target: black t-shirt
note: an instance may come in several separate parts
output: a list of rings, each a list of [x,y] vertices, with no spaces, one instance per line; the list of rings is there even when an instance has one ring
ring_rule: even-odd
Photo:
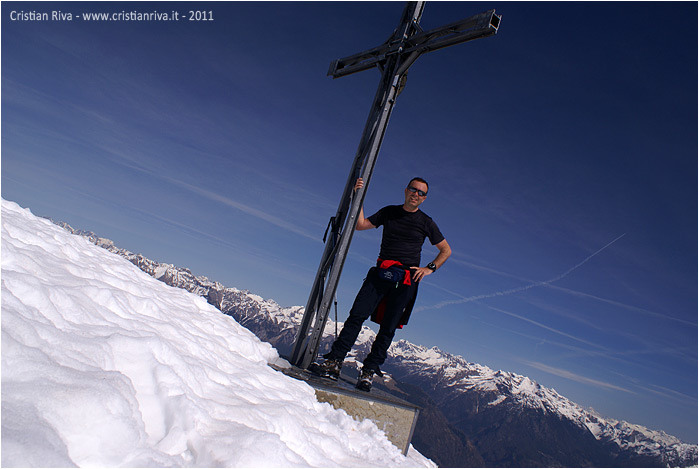
[[[437,244],[445,239],[435,222],[423,212],[418,209],[416,212],[408,212],[404,210],[402,205],[391,205],[383,208],[368,218],[371,223],[378,227],[383,225],[383,233],[379,258],[386,260],[396,260],[407,266],[420,266],[421,251],[425,238],[429,238],[432,245]]]

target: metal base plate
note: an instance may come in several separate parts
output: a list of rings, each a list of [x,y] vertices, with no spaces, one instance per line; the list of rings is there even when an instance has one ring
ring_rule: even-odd
[[[419,414],[419,407],[392,395],[375,388],[370,392],[360,391],[355,388],[356,380],[342,374],[337,381],[317,376],[306,370],[288,364],[278,365],[270,364],[271,367],[293,378],[304,381],[314,388],[318,401],[328,403],[337,409],[342,409],[348,414],[359,420],[369,419],[376,424],[379,429],[383,430],[389,440],[405,454],[407,454]]]

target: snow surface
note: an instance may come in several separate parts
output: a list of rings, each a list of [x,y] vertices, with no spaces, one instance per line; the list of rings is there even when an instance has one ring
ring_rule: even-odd
[[[433,463],[412,449],[406,458],[372,422],[357,422],[343,412],[316,401],[313,389],[268,367],[279,359],[276,350],[196,295],[168,286],[146,274],[126,260],[31,214],[16,204],[2,200],[2,466],[60,467],[79,466],[176,467],[190,466],[277,467],[331,466],[434,467]]]

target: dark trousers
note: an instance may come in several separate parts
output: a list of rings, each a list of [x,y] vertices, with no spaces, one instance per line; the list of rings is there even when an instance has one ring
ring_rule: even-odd
[[[356,297],[348,318],[345,322],[342,330],[332,347],[326,358],[343,360],[354,344],[361,330],[364,321],[370,317],[382,299],[386,298],[386,307],[379,331],[372,345],[371,351],[364,361],[364,369],[377,371],[387,358],[387,351],[391,344],[405,307],[414,295],[418,284],[406,285],[393,283],[383,280],[378,277],[376,268],[371,268],[369,273]]]

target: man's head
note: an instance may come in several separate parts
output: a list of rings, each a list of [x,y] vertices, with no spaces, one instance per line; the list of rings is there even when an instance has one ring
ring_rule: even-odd
[[[405,190],[405,197],[404,210],[412,212],[417,211],[419,206],[426,198],[429,187],[427,182],[423,178],[415,177],[409,183]]]

